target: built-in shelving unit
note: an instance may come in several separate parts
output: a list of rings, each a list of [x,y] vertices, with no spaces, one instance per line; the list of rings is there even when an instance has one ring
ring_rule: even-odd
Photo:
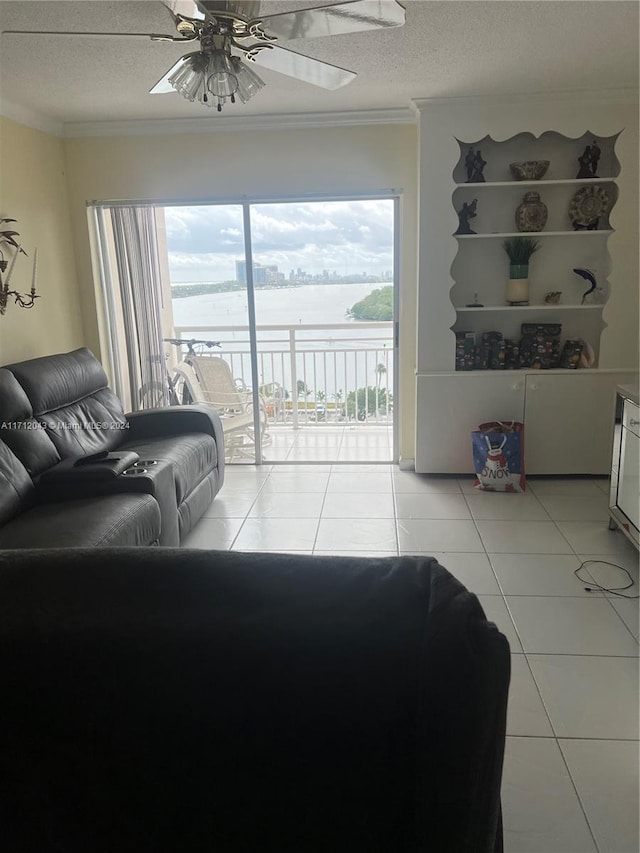
[[[468,223],[475,233],[455,235],[459,249],[450,269],[454,283],[449,295],[457,316],[451,331],[502,332],[505,337],[519,339],[521,323],[562,322],[562,338],[580,338],[588,342],[597,356],[603,323],[602,311],[609,295],[608,278],[610,263],[606,241],[613,232],[608,217],[619,195],[616,181],[620,168],[614,151],[617,136],[596,137],[601,151],[596,178],[575,178],[579,168],[578,158],[595,137],[590,132],[574,140],[551,130],[536,137],[529,133],[522,133],[504,141],[496,141],[489,136],[473,141],[458,140],[460,155],[453,173],[452,205],[457,212],[466,203],[476,200],[476,216]],[[511,306],[506,303],[506,283],[509,276],[509,264],[502,242],[507,238],[528,236],[540,241],[540,248],[532,257],[530,265],[530,305]],[[580,188],[592,185],[604,186],[609,196],[609,205],[596,230],[575,230],[568,214],[571,200]],[[526,192],[536,191],[549,212],[544,230],[537,232],[520,232],[516,227],[515,212]],[[509,166],[512,161],[550,160],[548,171],[541,180],[514,181]],[[484,171],[485,182],[465,183],[465,157],[469,148],[481,151],[486,164]],[[590,304],[582,304],[582,296],[589,285],[572,271],[576,268],[588,268],[595,274],[598,290]],[[561,291],[560,304],[547,304],[543,300],[550,291]],[[482,308],[466,307],[474,300],[484,304]]]

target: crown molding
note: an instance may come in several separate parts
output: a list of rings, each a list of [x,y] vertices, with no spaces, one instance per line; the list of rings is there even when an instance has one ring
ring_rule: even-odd
[[[228,132],[247,130],[274,130],[379,125],[416,124],[416,114],[410,107],[402,108],[344,112],[261,115],[242,117],[208,117],[188,119],[174,119],[82,122],[64,123],[63,134],[66,138],[182,134]]]
[[[586,104],[590,103],[625,104],[638,105],[639,90],[635,88],[628,89],[594,90],[567,90],[552,92],[543,92],[466,96],[441,97],[413,99],[410,105],[418,115],[423,109],[429,109],[435,106],[494,105],[512,105],[525,102],[529,103],[534,102],[577,103]]]
[[[1,116],[17,123],[45,133],[59,137],[63,137],[63,123],[19,105],[12,102],[3,97],[0,97],[0,114]]]

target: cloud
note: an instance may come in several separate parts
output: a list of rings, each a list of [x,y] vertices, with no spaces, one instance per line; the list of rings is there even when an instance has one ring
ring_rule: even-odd
[[[251,228],[253,257],[257,263],[277,265],[280,271],[288,274],[289,270],[301,268],[313,275],[327,269],[343,275],[351,272],[377,274],[393,268],[393,201],[385,200],[288,202],[251,205]],[[244,260],[243,215],[241,204],[165,207],[166,230],[172,281],[219,280],[235,277],[235,260]]]

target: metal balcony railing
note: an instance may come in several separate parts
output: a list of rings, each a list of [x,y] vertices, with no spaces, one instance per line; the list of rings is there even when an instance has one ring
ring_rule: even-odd
[[[269,423],[287,425],[293,428],[341,423],[391,425],[393,415],[393,322],[372,322],[317,325],[265,325],[256,327],[259,382],[259,389],[266,401]],[[226,360],[239,387],[252,387],[249,326],[177,326],[174,331],[177,338],[208,338],[221,341],[223,347],[213,355]]]

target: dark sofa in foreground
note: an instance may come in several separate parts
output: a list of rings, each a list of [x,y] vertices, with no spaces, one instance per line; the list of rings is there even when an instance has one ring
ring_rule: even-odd
[[[506,639],[485,618],[477,599],[431,557],[353,558],[139,548],[0,551],[0,673],[4,695],[0,707],[0,825],[6,850],[45,853],[201,853],[205,851],[297,853],[494,853],[501,850],[500,797],[510,653]]]
[[[125,414],[120,401],[110,389],[102,366],[87,348],[40,358],[0,367],[0,548],[131,545],[178,545],[202,514],[224,483],[224,438],[219,417],[210,407],[184,406]],[[89,465],[75,466],[76,460],[107,451],[110,457]]]

